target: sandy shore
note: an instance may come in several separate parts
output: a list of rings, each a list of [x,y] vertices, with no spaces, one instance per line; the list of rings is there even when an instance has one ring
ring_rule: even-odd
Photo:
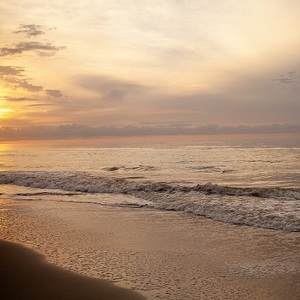
[[[132,291],[118,287],[106,281],[102,280],[85,277],[57,267],[46,262],[43,256],[31,250],[20,245],[4,241],[0,241],[0,256],[1,260],[0,277],[0,289],[1,299],[5,300],[22,299],[26,300],[43,299],[47,300],[60,299],[64,300],[85,299],[121,300],[146,299]]]
[[[105,207],[94,204],[50,202],[33,202],[5,200],[1,205],[0,214],[0,236],[4,239],[24,244],[46,256],[50,262],[77,273],[96,278],[108,280],[124,288],[137,291],[148,299],[180,300],[217,299],[244,300],[298,300],[300,293],[300,233],[294,233],[243,226],[236,226],[213,221],[181,213],[146,209],[136,209]],[[36,270],[46,270],[43,276],[53,276],[56,272],[67,284],[65,296],[75,292],[74,285],[82,293],[86,287],[95,287],[95,291],[118,293],[123,297],[103,299],[124,299],[131,293],[99,280],[93,280],[66,272],[45,264],[43,260],[32,252],[3,242],[1,246],[9,247],[21,257],[26,253],[34,259],[27,260],[21,259],[22,263],[26,263],[29,271],[34,263]],[[20,273],[8,268],[11,263],[5,262],[7,272],[14,276]],[[22,287],[21,276],[11,291],[16,292],[15,288]],[[36,290],[49,296],[53,290]],[[36,287],[43,286],[30,279],[30,284]],[[137,294],[131,294],[138,298],[129,297],[128,299],[139,299]],[[15,261],[19,270],[24,268]],[[1,265],[4,257],[1,253]],[[32,278],[33,274],[24,277]],[[12,260],[12,254],[7,257]]]

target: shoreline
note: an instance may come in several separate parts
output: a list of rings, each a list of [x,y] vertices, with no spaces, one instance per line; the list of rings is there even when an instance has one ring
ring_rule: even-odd
[[[0,290],[2,299],[12,300],[17,299],[28,299],[32,300],[37,299],[51,300],[56,299],[66,300],[83,299],[92,300],[96,299],[111,300],[115,299],[126,300],[141,300],[146,298],[133,291],[119,287],[107,281],[99,279],[91,278],[68,271],[47,262],[44,256],[34,251],[19,244],[0,240],[0,256],[1,260],[0,277]]]
[[[76,203],[25,201],[6,200],[2,202],[0,235],[2,239],[22,244],[42,254],[51,263],[64,269],[93,278],[104,279],[126,289],[136,291],[150,300],[215,299],[296,300],[300,292],[300,234],[243,226],[232,225],[177,212],[102,206],[84,203]]]

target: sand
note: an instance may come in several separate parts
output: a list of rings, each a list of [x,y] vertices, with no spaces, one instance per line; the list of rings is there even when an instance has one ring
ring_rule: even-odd
[[[136,291],[151,300],[211,299],[250,300],[299,300],[300,290],[300,233],[293,233],[226,224],[187,214],[141,208],[135,209],[107,207],[91,204],[75,203],[10,201],[6,200],[0,211],[0,236],[4,239],[24,244],[46,256],[48,261],[71,271],[95,278],[108,280],[121,287]],[[94,281],[74,274],[69,278],[77,277],[76,282],[96,282],[100,292],[105,287],[112,287],[112,291],[117,292],[117,288],[99,280]],[[26,275],[27,280],[34,290],[43,285],[38,285]],[[55,288],[42,291],[47,295],[60,288],[59,284]],[[127,290],[120,290],[125,298]],[[14,288],[22,287],[16,282]],[[31,262],[26,268],[31,270]],[[65,274],[65,270],[58,273]],[[85,297],[83,299],[94,299]]]
[[[93,299],[136,300],[145,298],[132,291],[118,287],[106,281],[79,275],[47,263],[42,255],[20,245],[4,241],[0,241],[0,256],[1,260],[0,277],[0,291],[1,299],[22,299],[26,300],[43,299],[69,300],[82,299]]]

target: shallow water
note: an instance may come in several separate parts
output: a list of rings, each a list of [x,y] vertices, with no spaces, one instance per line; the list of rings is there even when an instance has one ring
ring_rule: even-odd
[[[300,290],[299,281],[300,268],[299,233],[293,233],[226,224],[191,215],[168,211],[142,208],[138,209],[105,206],[83,203],[7,200],[2,200],[0,214],[1,225],[0,234],[2,238],[24,244],[46,255],[48,260],[57,265],[84,275],[110,280],[121,286],[136,290],[152,300],[211,299],[257,299],[262,300],[287,299],[295,299]]]

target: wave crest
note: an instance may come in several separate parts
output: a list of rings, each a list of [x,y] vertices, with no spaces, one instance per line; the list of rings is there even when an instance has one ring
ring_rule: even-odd
[[[134,206],[139,207],[151,206],[152,208],[187,212],[220,221],[236,224],[241,224],[266,228],[279,229],[290,231],[300,231],[300,189],[264,188],[243,188],[225,187],[211,183],[200,184],[193,186],[181,185],[164,182],[145,182],[108,177],[99,177],[93,176],[87,173],[47,172],[0,172],[0,184],[8,184],[43,189],[59,189],[64,191],[73,192],[75,197],[77,192],[89,194],[105,193],[124,194],[133,196],[137,199]],[[147,205],[139,205],[139,200],[148,200]],[[117,205],[112,200],[111,205]],[[72,192],[67,195],[72,196]],[[62,197],[66,194],[62,193]]]

